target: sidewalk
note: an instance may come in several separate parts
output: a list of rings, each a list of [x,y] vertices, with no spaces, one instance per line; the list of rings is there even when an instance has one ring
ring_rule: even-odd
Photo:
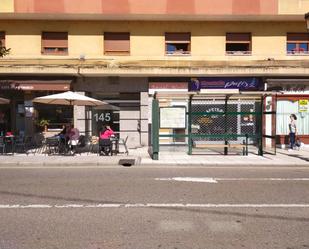
[[[31,167],[52,166],[102,166],[121,165],[126,162],[133,165],[152,166],[205,166],[309,166],[309,149],[307,148],[300,151],[296,151],[288,152],[287,150],[279,149],[277,151],[277,155],[266,155],[262,157],[250,153],[249,156],[231,155],[227,156],[221,155],[194,155],[190,156],[183,152],[170,152],[166,151],[160,152],[160,160],[155,161],[150,158],[147,148],[131,149],[130,151],[130,155],[105,156],[89,155],[85,154],[73,156],[56,156],[36,155],[30,154],[28,155],[0,156],[0,167],[19,166]]]

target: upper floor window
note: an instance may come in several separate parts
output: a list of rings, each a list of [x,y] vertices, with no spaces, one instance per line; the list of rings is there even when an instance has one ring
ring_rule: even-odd
[[[49,55],[67,55],[68,53],[68,33],[66,32],[43,32],[42,35],[42,54]]]
[[[4,31],[0,31],[0,46],[5,47],[5,32]]]
[[[190,54],[191,52],[191,34],[189,33],[165,33],[165,50],[167,55],[181,55]]]
[[[104,35],[104,53],[108,55],[129,55],[130,53],[130,33],[126,32],[119,32],[115,33],[109,32],[105,32]]]
[[[298,54],[309,54],[309,33],[288,33],[287,36],[287,54],[291,55]]]
[[[229,55],[251,55],[252,51],[252,44],[251,33],[227,33],[226,36],[226,54]]]

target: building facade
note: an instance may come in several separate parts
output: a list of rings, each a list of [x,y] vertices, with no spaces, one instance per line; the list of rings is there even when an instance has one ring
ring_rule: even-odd
[[[129,136],[129,147],[147,146],[149,142],[149,128],[151,124],[151,109],[150,100],[155,91],[184,91],[189,92],[195,79],[211,79],[215,82],[227,81],[237,83],[249,78],[261,82],[255,91],[274,90],[284,92],[277,99],[276,135],[278,144],[285,144],[288,132],[288,118],[291,113],[296,113],[299,118],[299,134],[304,142],[309,143],[309,115],[308,110],[309,88],[309,36],[304,19],[304,13],[309,11],[309,2],[305,0],[217,0],[178,0],[177,5],[171,0],[160,0],[150,4],[148,0],[2,0],[0,4],[0,37],[3,45],[11,49],[10,54],[0,59],[0,96],[12,99],[10,105],[0,105],[2,128],[16,132],[35,133],[41,120],[50,120],[49,130],[57,129],[73,118],[76,126],[84,133],[97,134],[102,124],[110,124],[122,137]],[[33,105],[31,100],[35,97],[70,90],[70,89],[108,102],[111,106],[94,109],[86,107],[56,107]]]

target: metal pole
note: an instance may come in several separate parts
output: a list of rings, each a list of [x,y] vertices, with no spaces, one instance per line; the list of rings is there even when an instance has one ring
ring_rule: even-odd
[[[264,96],[261,97],[261,102],[259,118],[259,128],[260,126],[259,133],[259,140],[258,138],[259,142],[258,142],[259,144],[259,155],[262,156],[263,156],[263,120],[264,104]]]
[[[225,140],[224,155],[228,155],[228,151],[227,144],[228,146],[227,135],[227,119],[228,103],[228,94],[225,99],[225,113],[224,126],[225,136]]]
[[[192,155],[192,147],[193,143],[192,138],[192,97],[191,95],[189,99],[188,112],[188,154],[191,155]]]
[[[152,104],[152,159],[155,160],[159,160],[159,102],[157,99],[153,99]]]

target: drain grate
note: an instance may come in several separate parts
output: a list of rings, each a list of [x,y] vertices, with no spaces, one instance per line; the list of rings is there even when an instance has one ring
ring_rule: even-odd
[[[131,167],[129,166],[135,165],[135,159],[120,159],[119,161],[119,165],[120,165],[127,167]]]

